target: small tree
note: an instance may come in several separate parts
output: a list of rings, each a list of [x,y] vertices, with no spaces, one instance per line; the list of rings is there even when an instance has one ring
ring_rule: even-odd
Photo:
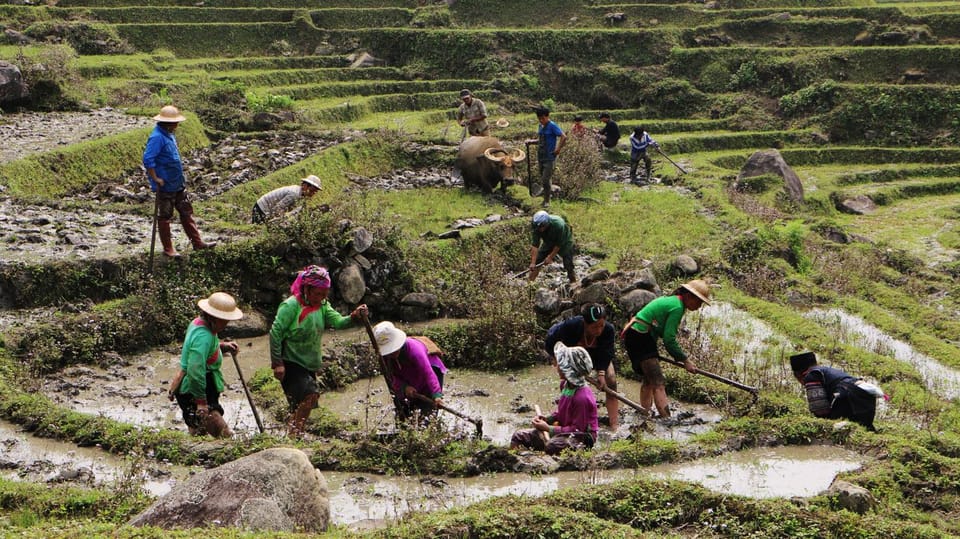
[[[590,136],[582,137],[570,136],[558,158],[553,182],[561,188],[560,197],[569,200],[574,200],[580,197],[582,193],[599,185],[603,178],[601,171],[601,156],[595,139]]]

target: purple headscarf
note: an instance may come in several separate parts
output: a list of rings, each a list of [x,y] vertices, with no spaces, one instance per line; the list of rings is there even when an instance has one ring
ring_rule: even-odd
[[[331,281],[329,273],[327,269],[316,265],[310,265],[300,272],[290,288],[291,294],[298,298],[301,304],[307,305],[306,300],[305,288],[309,287],[316,288],[323,288],[327,289],[331,287]]]

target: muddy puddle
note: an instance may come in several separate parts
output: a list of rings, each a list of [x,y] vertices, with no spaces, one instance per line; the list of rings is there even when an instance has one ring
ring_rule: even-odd
[[[838,474],[860,468],[866,460],[860,455],[835,446],[791,446],[750,450],[697,461],[631,470],[604,470],[577,472],[564,472],[540,476],[516,474],[490,474],[472,478],[388,477],[365,474],[325,473],[331,493],[332,521],[355,529],[377,527],[411,512],[424,512],[461,506],[495,496],[513,495],[524,496],[541,496],[562,488],[593,484],[605,484],[632,478],[674,479],[698,483],[711,490],[754,498],[809,497],[826,490]]]
[[[139,486],[152,495],[157,496],[167,493],[177,481],[189,476],[188,468],[176,467],[154,461],[120,457],[93,447],[86,448],[50,439],[38,438],[24,432],[16,425],[0,420],[0,476],[8,479],[41,483],[112,488],[120,488],[122,484]]]
[[[534,409],[538,404],[544,413],[552,411],[559,392],[559,379],[553,368],[545,365],[532,367],[507,374],[496,374],[456,369],[449,371],[444,381],[445,403],[468,417],[482,419],[483,438],[499,445],[508,445],[513,432],[519,428],[527,428],[534,415]],[[371,381],[360,381],[342,390],[321,395],[320,404],[330,409],[338,416],[353,419],[363,426],[383,427],[391,421],[392,405],[383,381],[378,379]],[[680,420],[667,426],[659,422],[649,422],[644,435],[681,441],[695,434],[705,432],[721,419],[721,412],[707,406],[684,403],[674,403],[674,416]],[[629,433],[629,426],[639,421],[633,410],[621,404],[621,427],[615,436],[622,437]],[[618,391],[635,401],[639,400],[640,385],[637,381],[620,379]],[[445,421],[473,433],[474,425],[443,411]],[[614,433],[602,426],[600,443],[610,440]],[[598,395],[599,416],[605,419],[604,397]]]
[[[909,344],[894,338],[860,318],[838,309],[814,310],[807,315],[833,332],[844,342],[909,364],[917,370],[928,389],[946,399],[955,399],[960,397],[960,370],[943,365],[934,359],[917,351]]]

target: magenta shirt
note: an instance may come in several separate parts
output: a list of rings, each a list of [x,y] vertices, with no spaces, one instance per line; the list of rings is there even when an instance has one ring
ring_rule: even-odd
[[[447,370],[439,356],[435,355],[428,355],[426,346],[418,340],[408,337],[399,355],[399,369],[395,364],[392,380],[393,387],[397,395],[404,396],[404,389],[408,386],[412,386],[418,393],[435,399],[443,396],[441,386],[433,369],[434,365],[443,373]]]
[[[599,426],[596,399],[592,390],[587,385],[576,389],[573,394],[569,396],[569,390],[562,390],[556,410],[551,414],[553,419],[560,424],[556,429],[556,433],[562,433],[585,432],[591,434],[596,441]],[[562,381],[563,387],[566,388],[566,381]]]

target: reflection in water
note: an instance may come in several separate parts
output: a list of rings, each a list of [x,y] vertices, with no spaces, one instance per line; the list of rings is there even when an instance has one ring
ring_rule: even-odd
[[[862,319],[838,309],[821,310],[817,308],[807,315],[823,326],[838,329],[839,336],[845,343],[910,364],[917,370],[928,389],[946,399],[955,399],[960,397],[960,371],[943,365],[932,358],[916,351],[909,344],[891,337]]]
[[[604,484],[633,477],[673,479],[697,482],[710,489],[719,492],[756,498],[812,496],[826,489],[838,473],[855,470],[862,465],[863,457],[841,448],[830,446],[792,446],[751,450],[693,462],[658,466],[634,470],[605,470],[578,472],[562,472],[543,477],[520,474],[494,474],[468,478],[426,478],[374,476],[368,474],[324,473],[331,492],[331,515],[334,522],[356,528],[380,526],[409,512],[422,512],[461,506],[491,497],[510,494],[534,496],[544,495],[561,488],[581,486],[585,484]]]
[[[695,482],[714,491],[756,498],[789,497],[806,497],[815,495],[827,489],[838,473],[860,469],[862,457],[856,454],[839,448],[827,446],[788,446],[784,447],[759,449],[738,453],[730,453],[717,457],[693,462],[652,468],[648,471],[657,477]]]

